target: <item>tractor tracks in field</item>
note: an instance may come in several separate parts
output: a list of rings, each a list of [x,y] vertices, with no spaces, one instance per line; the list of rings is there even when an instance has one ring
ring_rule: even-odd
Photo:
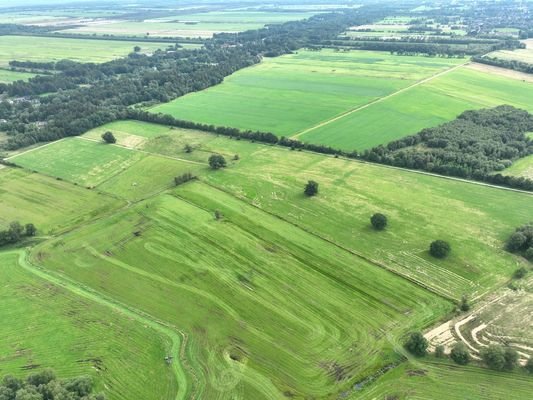
[[[63,275],[45,269],[33,263],[29,256],[29,249],[13,250],[12,254],[18,254],[18,263],[22,268],[36,276],[47,281],[72,293],[96,303],[112,309],[121,315],[130,318],[143,325],[150,328],[166,337],[170,339],[171,344],[170,354],[174,360],[171,364],[176,380],[178,386],[175,400],[198,399],[199,380],[191,366],[186,361],[185,346],[187,345],[188,335],[174,326],[163,321],[145,312],[124,304],[97,291],[71,279]],[[194,383],[190,383],[187,378],[187,374],[193,377]]]
[[[375,104],[386,100],[397,95],[407,91],[417,86],[421,85],[441,76],[461,68],[470,63],[468,60],[467,62],[457,65],[418,81],[404,88],[398,90],[388,95],[373,100],[365,104],[348,110],[331,118],[321,122],[311,127],[305,129],[291,136],[290,139],[297,139],[301,136],[307,133],[327,125],[371,106]]]

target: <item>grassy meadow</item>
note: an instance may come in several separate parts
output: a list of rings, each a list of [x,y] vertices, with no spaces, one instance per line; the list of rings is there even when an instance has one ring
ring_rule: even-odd
[[[503,104],[508,104],[533,112],[533,83],[486,73],[466,68],[460,68],[365,108],[299,136],[299,140],[329,145],[333,147],[349,150],[364,150],[380,144],[384,144],[404,136],[416,133],[424,128],[435,126],[453,119],[465,110],[492,107]]]
[[[121,202],[114,199],[80,187],[39,174],[17,168],[1,168],[0,173],[0,229],[6,229],[11,221],[18,221],[22,224],[34,223],[38,230],[38,235],[48,235],[80,224],[101,214],[109,212],[121,205]]]
[[[159,400],[175,400],[176,380],[164,359],[170,348],[169,339],[148,327],[104,306],[86,299],[61,287],[41,279],[26,270],[21,263],[21,252],[0,252],[0,279],[2,283],[0,290],[0,318],[3,322],[0,327],[0,372],[2,376],[8,373],[23,377],[35,369],[52,368],[63,378],[89,375],[94,379],[96,391],[104,391],[109,400],[129,400],[135,398]]]
[[[533,155],[522,158],[512,163],[514,164],[499,173],[503,175],[508,175],[522,177],[530,179],[533,179]]]
[[[8,84],[19,80],[27,80],[35,76],[35,74],[31,73],[13,71],[5,69],[0,69],[0,83],[4,83]]]
[[[387,95],[464,61],[456,59],[394,56],[384,52],[353,51],[341,52],[331,50],[313,51],[301,50],[294,54],[273,58],[267,58],[260,64],[237,72],[230,76],[221,84],[199,92],[189,94],[150,110],[154,112],[168,113],[176,118],[217,125],[272,132],[280,136],[290,136],[352,109]]]
[[[124,57],[133,52],[133,48],[138,45],[142,52],[150,52],[160,49],[164,49],[168,47],[168,43],[144,43],[120,41],[58,38],[22,36],[0,36],[0,67],[6,67],[11,60],[23,61],[46,62],[67,59],[78,62],[91,62],[100,63],[112,60],[116,58]]]

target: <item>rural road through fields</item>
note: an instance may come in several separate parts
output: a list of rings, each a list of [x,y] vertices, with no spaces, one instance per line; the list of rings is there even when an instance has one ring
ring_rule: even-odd
[[[466,65],[470,63],[470,61],[461,64],[437,73],[414,83],[404,88],[390,94],[386,96],[373,100],[370,102],[361,106],[351,109],[331,118],[297,133],[289,137],[292,139],[296,139],[301,136],[309,132],[324,126],[357,112],[369,107],[375,104],[385,100],[402,93],[415,87],[428,82],[436,78],[451,72]]]
[[[65,277],[45,270],[31,263],[28,250],[16,250],[10,252],[19,256],[18,262],[21,267],[40,278],[50,282],[75,294],[100,304],[111,308],[117,312],[153,329],[158,332],[170,338],[172,342],[172,346],[170,352],[174,359],[172,365],[178,386],[178,390],[176,396],[176,400],[184,400],[198,397],[195,393],[191,393],[191,388],[181,363],[184,358],[184,347],[181,342],[186,342],[188,336],[171,327],[141,311],[126,306],[114,300],[108,298],[97,292],[71,280]],[[196,376],[190,371],[192,376]]]

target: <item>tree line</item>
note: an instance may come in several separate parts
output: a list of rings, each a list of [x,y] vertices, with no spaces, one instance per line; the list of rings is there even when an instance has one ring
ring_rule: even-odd
[[[363,152],[360,157],[368,161],[412,169],[417,169],[439,174],[477,180],[525,190],[533,190],[533,181],[523,177],[505,176],[497,172],[511,166],[515,160],[533,154],[533,142],[525,133],[533,130],[533,116],[526,111],[503,105],[494,108],[463,112],[456,120],[432,128],[424,129],[417,134],[405,137]]]
[[[515,70],[521,72],[526,73],[533,74],[533,64],[517,60],[508,60],[495,57],[483,56],[476,56],[471,59],[475,62],[482,63],[488,65]]]
[[[106,400],[105,394],[93,394],[93,383],[91,378],[86,376],[62,380],[57,378],[53,370],[46,369],[41,372],[28,375],[24,380],[10,375],[5,375],[0,383],[0,399],[5,400]]]
[[[17,221],[15,221],[10,224],[8,229],[0,231],[0,247],[11,244],[15,244],[19,242],[26,237],[30,237],[35,236],[37,230],[34,224],[29,223],[23,226]]]

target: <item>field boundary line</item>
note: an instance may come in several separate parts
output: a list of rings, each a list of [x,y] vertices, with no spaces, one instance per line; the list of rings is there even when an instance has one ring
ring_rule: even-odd
[[[200,182],[229,195],[234,198],[247,204],[267,214],[293,226],[311,235],[359,258],[375,266],[388,271],[393,274],[410,282],[444,299],[455,303],[458,299],[448,296],[443,293],[441,293],[417,280],[408,276],[401,274],[390,268],[385,264],[370,257],[368,257],[354,250],[347,248],[342,245],[315,232],[308,228],[304,227],[268,210],[262,208],[254,204],[247,199],[240,198],[233,193],[204,180],[200,180]]]
[[[208,164],[197,161],[189,160],[177,157],[170,156],[157,153],[150,152],[143,150],[122,145],[113,143],[109,145],[126,149],[132,151],[142,153],[159,157],[189,163],[197,165],[201,165],[205,166]],[[101,141],[97,139],[94,139],[82,136],[76,136],[75,138],[88,141],[100,143]]]
[[[156,318],[145,312],[124,304],[112,298],[82,284],[62,275],[45,269],[33,263],[29,258],[29,249],[17,250],[11,252],[19,255],[18,263],[22,268],[36,276],[62,288],[72,293],[77,296],[83,297],[98,304],[108,307],[123,316],[129,317],[140,323],[145,324],[154,330],[166,336],[171,340],[172,346],[171,350],[172,354],[177,354],[180,362],[173,362],[172,366],[175,375],[177,386],[176,400],[186,399],[190,389],[188,384],[186,375],[182,368],[186,367],[180,363],[186,364],[183,357],[184,353],[183,345],[187,342],[187,334],[181,331],[172,325]],[[194,378],[198,383],[198,379],[193,371],[189,371]],[[192,398],[196,398],[196,394],[193,391]]]
[[[52,141],[47,143],[30,149],[14,155],[4,158],[4,160],[9,160],[17,157],[31,152],[51,145],[68,139],[71,137],[65,137],[58,140]]]
[[[439,72],[416,82],[404,88],[398,90],[388,95],[373,100],[363,105],[348,110],[329,119],[319,123],[311,127],[305,129],[289,137],[292,139],[296,139],[301,136],[316,129],[320,128],[354,113],[369,107],[377,103],[381,102],[427,82],[467,65],[472,61],[468,61]]]

